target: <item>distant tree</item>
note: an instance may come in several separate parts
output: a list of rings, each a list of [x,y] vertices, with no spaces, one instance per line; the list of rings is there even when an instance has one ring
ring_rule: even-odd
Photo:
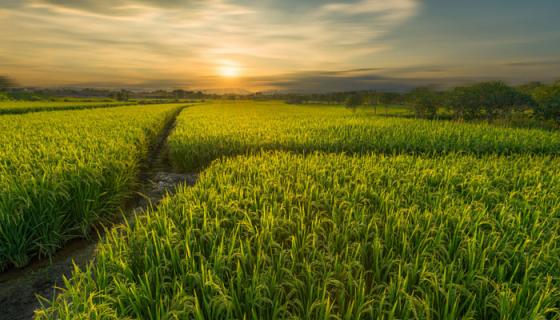
[[[130,91],[122,89],[122,90],[115,92],[112,93],[111,96],[114,99],[118,101],[127,101],[130,99],[131,93]]]
[[[535,89],[532,95],[536,102],[535,111],[536,116],[542,119],[549,120],[553,120],[560,124],[560,81],[548,86],[541,86]]]
[[[285,101],[288,104],[304,104],[305,102],[305,100],[303,96],[294,94],[294,95],[289,95]]]
[[[531,97],[514,88],[509,86],[502,82],[487,82],[476,85],[477,89],[479,92],[482,106],[485,112],[486,117],[489,121],[499,117],[503,117],[508,115],[515,111],[521,111],[524,109],[529,108],[533,105],[533,101]]]
[[[377,108],[379,104],[380,99],[378,94],[374,92],[369,94],[368,94],[365,99],[366,99],[366,104],[373,107],[374,109],[374,114],[377,114]]]
[[[178,90],[173,90],[171,93],[174,99],[185,99],[187,95],[187,92],[181,89],[176,89]]]
[[[480,97],[478,92],[475,87],[471,86],[472,87],[457,87],[450,91],[446,94],[447,98],[446,104],[453,113],[456,119],[460,119],[469,120],[480,118],[482,114],[482,107],[480,104]]]
[[[417,117],[433,119],[437,116],[437,112],[440,102],[439,95],[435,92],[428,88],[418,88],[410,92],[407,96],[407,101],[412,107]]]
[[[392,92],[382,92],[378,93],[378,99],[380,104],[384,104],[388,105],[395,104],[400,104],[403,102],[402,95],[398,93]]]
[[[509,86],[502,82],[496,81],[494,82],[485,82],[465,87],[454,88],[448,95],[448,106],[454,111],[456,118],[469,119],[485,118],[491,121],[499,117],[504,117],[509,115],[515,111],[521,111],[530,108],[534,105],[534,101],[531,96],[515,88]]]
[[[380,94],[379,92],[378,102],[382,105],[384,106],[385,112],[385,116],[388,116],[389,106],[392,105],[403,104],[404,99],[402,94],[391,92],[381,92]]]
[[[530,95],[532,95],[534,91],[541,87],[545,86],[545,84],[538,82],[534,81],[536,82],[531,82],[518,86],[517,89],[521,92]]]
[[[12,88],[16,86],[16,83],[12,79],[5,76],[0,76],[0,91],[6,91],[6,89]]]
[[[357,111],[355,110],[360,106],[364,104],[364,101],[363,96],[357,93],[353,93],[349,95],[348,96],[345,101],[345,106],[353,111]]]

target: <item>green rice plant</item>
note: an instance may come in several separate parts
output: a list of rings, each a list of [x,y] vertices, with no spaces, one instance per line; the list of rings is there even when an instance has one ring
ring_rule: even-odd
[[[177,128],[169,139],[172,160],[177,167],[185,171],[194,171],[202,168],[213,160],[223,157],[254,153],[263,150],[286,150],[304,154],[315,151],[365,154],[371,152],[390,154],[421,154],[434,155],[456,152],[479,155],[494,154],[508,155],[523,153],[556,155],[560,154],[560,133],[536,130],[503,128],[485,124],[467,124],[452,122],[378,117],[369,112],[360,111],[355,114],[341,107],[329,106],[297,106],[274,102],[216,102],[189,108],[179,116]]]
[[[0,115],[7,114],[20,114],[32,112],[50,111],[71,110],[85,109],[104,108],[122,106],[137,104],[134,102],[118,102],[96,101],[92,102],[74,101],[32,101],[34,102],[26,101],[0,101]]]
[[[76,270],[61,294],[36,313],[38,319],[102,318],[107,319],[560,319],[560,163],[556,156],[514,155],[468,155],[452,153],[438,157],[423,155],[352,155],[312,153],[307,156],[276,152],[218,160],[203,172],[196,186],[183,188],[159,207],[138,218],[135,224],[113,230],[99,247],[96,259],[86,270]]]
[[[50,112],[0,116],[0,268],[9,264],[18,267],[25,266],[34,255],[50,256],[68,240],[80,236],[87,236],[93,224],[112,214],[136,180],[140,162],[147,154],[148,148],[163,128],[174,116],[183,105],[155,105],[147,107],[140,106],[78,111]]]

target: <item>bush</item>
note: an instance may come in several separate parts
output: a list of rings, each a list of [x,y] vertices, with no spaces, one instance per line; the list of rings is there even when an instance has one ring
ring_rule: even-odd
[[[11,88],[16,86],[15,82],[11,79],[7,77],[3,76],[0,76],[0,91],[2,91],[6,89]]]
[[[468,120],[480,118],[482,113],[480,103],[479,105],[478,92],[472,87],[458,87],[447,93],[447,103],[448,107],[453,113],[455,118]]]
[[[541,86],[537,88],[533,91],[533,97],[537,103],[537,105],[535,108],[535,113],[538,118],[546,120],[552,120],[560,124],[560,82],[556,82],[555,84],[548,86]]]
[[[436,117],[437,113],[438,106],[440,103],[438,94],[431,90],[427,88],[418,88],[409,93],[407,98],[408,102],[412,107],[417,117],[423,118],[427,118],[432,119]]]
[[[489,120],[493,120],[497,118],[510,116],[515,111],[521,111],[534,106],[534,101],[529,95],[509,86],[502,82],[497,81],[495,82],[486,82],[464,87],[458,87],[451,91],[448,96],[448,105],[457,118],[466,119],[468,120],[485,118]]]
[[[363,105],[364,101],[363,97],[359,94],[355,93],[357,94],[352,94],[347,97],[345,102],[345,106],[350,109],[354,111],[361,105]]]

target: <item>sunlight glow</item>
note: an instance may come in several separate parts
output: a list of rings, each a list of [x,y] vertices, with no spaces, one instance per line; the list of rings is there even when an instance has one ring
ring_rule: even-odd
[[[230,62],[226,62],[228,63],[223,63],[218,67],[217,71],[220,76],[228,78],[234,78],[239,77],[241,73],[241,69],[239,65],[236,63]]]

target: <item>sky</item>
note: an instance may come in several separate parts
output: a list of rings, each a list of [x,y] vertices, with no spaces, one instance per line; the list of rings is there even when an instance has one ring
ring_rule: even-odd
[[[0,75],[7,75],[23,86],[62,86],[145,89],[242,89],[252,91],[290,91],[313,92],[356,90],[403,90],[417,86],[448,86],[486,80],[503,80],[514,84],[537,80],[547,82],[560,79],[560,0],[478,0],[460,1],[438,0],[54,0],[0,0]]]

